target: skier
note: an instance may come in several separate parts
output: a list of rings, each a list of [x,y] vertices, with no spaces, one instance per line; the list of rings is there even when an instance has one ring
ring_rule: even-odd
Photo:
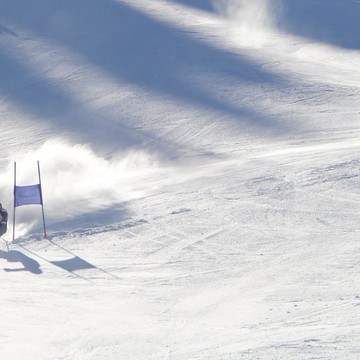
[[[7,230],[7,226],[8,214],[5,208],[3,208],[1,202],[0,205],[0,237],[5,234]]]

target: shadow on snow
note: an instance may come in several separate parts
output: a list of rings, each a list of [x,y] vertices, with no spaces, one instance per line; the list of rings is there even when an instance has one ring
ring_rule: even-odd
[[[197,8],[201,10],[212,11],[214,10],[213,4],[213,0],[170,0],[170,1],[179,3],[191,7]]]
[[[154,135],[138,130],[135,131],[128,126],[123,122],[114,122],[114,120],[102,114],[96,113],[88,109],[82,104],[77,101],[69,94],[55,86],[48,81],[32,73],[25,64],[27,62],[20,62],[0,48],[0,63],[3,69],[7,69],[0,73],[0,92],[7,96],[24,110],[29,113],[52,122],[52,125],[57,127],[59,132],[70,131],[69,135],[81,143],[85,143],[89,142],[96,148],[106,145],[113,149],[123,149],[135,145],[139,145]],[[159,152],[162,148],[157,144]]]
[[[300,1],[296,0],[282,0],[283,11],[279,23],[280,27],[293,34],[337,46],[352,49],[360,49],[360,39],[359,35],[360,29],[360,3],[352,0],[333,1],[325,0],[304,0]]]
[[[16,33],[15,33],[7,28],[8,27],[2,26],[0,23],[0,34],[5,33],[5,34],[9,34],[16,37],[17,36]]]
[[[208,90],[216,78],[230,79],[233,87],[235,83],[270,84],[284,82],[283,78],[268,72],[240,55],[218,49],[192,37],[185,32],[156,21],[124,4],[106,0],[55,1],[39,0],[36,7],[27,0],[2,0],[0,7],[0,17],[8,27],[12,23],[40,37],[46,38],[81,55],[92,64],[106,72],[119,83],[135,85],[156,94],[229,115],[236,119],[242,117],[261,134],[261,128],[272,129],[279,129],[278,121],[259,114],[256,110],[228,102],[226,96],[220,96]],[[26,59],[19,64],[2,51],[0,57],[7,74],[2,76],[0,91],[11,95],[11,99],[31,113],[44,117],[55,124],[77,132],[79,137],[84,137],[84,127],[88,136],[96,143],[99,136],[104,138],[108,137],[116,144],[139,144],[147,135],[156,139],[157,134],[143,134],[139,137],[139,130],[133,131],[126,118],[105,118],[110,125],[104,128],[104,116],[92,113],[77,102],[70,94],[62,93],[47,80],[41,79],[26,67]],[[196,76],[202,79],[194,82]],[[63,114],[59,121],[58,114]]]
[[[88,213],[76,215],[70,218],[59,222],[53,222],[48,226],[49,232],[54,236],[68,236],[69,233],[76,234],[94,234],[100,232],[104,232],[116,230],[134,225],[138,222],[128,221],[130,218],[130,213],[123,204],[113,205],[113,206]],[[41,231],[41,227],[36,230]]]
[[[21,252],[17,250],[11,250],[8,252],[0,250],[0,258],[2,258],[6,260],[10,263],[21,263],[22,267],[16,268],[4,268],[5,271],[10,272],[17,272],[26,271],[30,272],[34,274],[40,274],[43,272],[40,268],[40,263],[35,260]]]
[[[118,278],[118,277],[101,268],[94,265],[58,244],[52,241],[49,241],[50,244],[56,247],[61,251],[71,255],[63,260],[49,260],[24,246],[18,244],[20,247],[30,254],[50,264],[69,272],[77,277],[87,281],[92,281],[76,272],[82,270],[89,270],[91,269],[99,271],[104,275],[111,278]],[[0,257],[6,260],[10,263],[21,263],[22,267],[16,268],[4,268],[4,271],[9,272],[18,272],[27,271],[33,274],[42,274],[43,272],[40,268],[40,263],[22,252],[17,250],[11,250],[8,252],[0,250]]]

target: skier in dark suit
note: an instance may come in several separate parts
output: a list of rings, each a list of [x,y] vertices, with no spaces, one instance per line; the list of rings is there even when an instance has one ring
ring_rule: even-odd
[[[6,233],[7,231],[7,226],[8,214],[6,209],[2,207],[2,205],[0,202],[0,237]]]

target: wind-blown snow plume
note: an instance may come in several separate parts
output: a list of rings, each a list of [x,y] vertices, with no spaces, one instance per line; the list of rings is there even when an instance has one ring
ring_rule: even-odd
[[[276,20],[278,15],[281,10],[281,5],[279,0],[219,0],[213,4],[217,11],[225,16],[233,22],[239,33],[248,37],[247,40],[254,40],[259,34],[263,35],[264,33],[273,32],[276,28]]]
[[[41,148],[29,153],[18,162],[17,185],[28,185],[38,183],[36,160],[40,160],[41,168],[44,200],[47,217],[49,224],[68,220],[74,217],[101,210],[129,200],[143,196],[156,189],[161,183],[159,177],[166,178],[163,172],[169,170],[161,169],[157,158],[143,150],[133,149],[108,159],[99,156],[89,147],[85,145],[75,145],[59,140],[53,140],[45,143]],[[34,214],[35,210],[17,208],[17,226],[19,235],[27,232],[40,224],[41,218]],[[2,188],[1,200],[9,208],[13,201],[12,196],[13,164],[9,164],[8,172],[5,176],[6,183]]]

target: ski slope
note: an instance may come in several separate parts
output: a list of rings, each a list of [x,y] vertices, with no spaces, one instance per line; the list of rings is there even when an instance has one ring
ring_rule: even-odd
[[[272,0],[192,0],[93,0],[59,1],[0,0],[0,117],[2,142],[0,200],[10,215],[8,232],[0,248],[1,315],[0,350],[6,360],[70,360],[107,359],[200,360],[358,359],[360,355],[360,252],[358,222],[360,214],[360,86],[359,1]],[[22,185],[37,183],[36,160],[40,160],[48,239],[43,239],[40,207],[30,206],[16,208],[16,238],[12,243],[13,163],[17,162],[17,184]]]

